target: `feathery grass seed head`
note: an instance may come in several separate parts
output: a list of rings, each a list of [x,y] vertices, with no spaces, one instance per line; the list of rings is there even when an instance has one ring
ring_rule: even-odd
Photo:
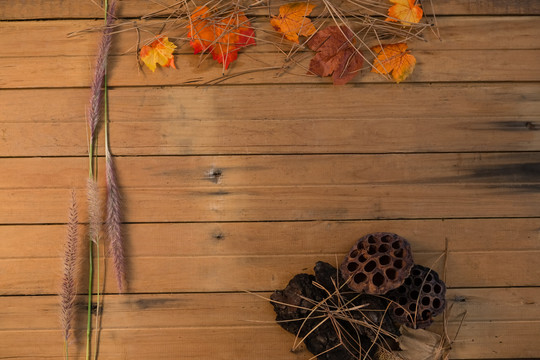
[[[119,293],[123,291],[123,281],[125,277],[125,263],[123,245],[123,241],[121,225],[122,218],[121,207],[121,195],[119,190],[114,162],[112,155],[107,148],[106,155],[106,171],[107,193],[107,203],[106,226],[107,235],[110,242],[110,249],[113,259]]]
[[[97,242],[101,232],[102,222],[103,217],[101,200],[99,196],[99,190],[98,185],[96,181],[88,177],[87,184],[87,193],[88,207],[89,225],[88,236],[93,242]]]
[[[113,0],[110,5],[104,30],[98,50],[94,75],[91,87],[91,91],[90,106],[87,115],[87,120],[90,133],[91,145],[95,138],[97,126],[102,113],[104,100],[103,86],[104,86],[107,64],[107,58],[112,41],[113,24],[116,19],[115,15],[116,11],[116,1]]]
[[[64,250],[63,271],[63,275],[60,294],[61,311],[60,315],[62,328],[65,342],[69,338],[74,311],[74,304],[77,291],[76,288],[77,256],[79,236],[78,231],[78,214],[76,200],[74,191],[72,191],[71,198],[71,202],[69,210],[69,218],[67,226],[67,237]]]

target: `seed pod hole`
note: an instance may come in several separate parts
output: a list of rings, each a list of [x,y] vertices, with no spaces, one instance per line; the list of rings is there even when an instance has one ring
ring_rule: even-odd
[[[379,272],[378,272],[373,275],[372,282],[374,285],[379,287],[383,285],[385,281],[385,277]]]
[[[397,272],[396,270],[392,268],[389,268],[385,270],[385,271],[387,278],[391,280],[395,280],[397,276]]]
[[[364,271],[369,272],[373,271],[376,267],[377,265],[375,261],[371,260],[364,266]]]
[[[391,261],[391,260],[390,256],[384,255],[379,258],[379,264],[383,266],[388,265]],[[394,270],[393,268],[392,270]]]
[[[355,262],[352,262],[348,264],[347,267],[349,271],[354,272],[359,266],[359,264]]]
[[[365,282],[367,280],[367,276],[363,273],[357,273],[354,277],[354,282],[358,284]]]

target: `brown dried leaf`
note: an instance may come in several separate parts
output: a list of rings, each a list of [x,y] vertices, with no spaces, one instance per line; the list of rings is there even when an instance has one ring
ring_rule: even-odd
[[[330,26],[318,32],[307,42],[307,46],[312,50],[317,51],[317,54],[311,60],[308,74],[314,74],[323,77],[332,75],[334,85],[342,85],[353,79],[361,68],[363,62],[363,58],[359,50],[354,47],[354,35],[350,29],[345,26]]]
[[[448,353],[448,349],[443,346],[443,342],[440,335],[427,330],[419,329],[414,329],[404,326],[400,328],[401,335],[398,339],[399,344],[402,351],[393,353],[405,360],[440,360],[445,359]]]

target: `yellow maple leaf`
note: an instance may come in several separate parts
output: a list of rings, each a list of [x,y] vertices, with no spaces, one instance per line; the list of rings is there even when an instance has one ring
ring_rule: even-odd
[[[161,36],[149,45],[143,46],[140,51],[140,58],[151,71],[154,72],[156,68],[156,63],[164,67],[171,67],[176,69],[174,62],[174,57],[173,52],[176,47],[173,43],[168,40],[169,37]]]
[[[413,71],[416,63],[416,59],[407,48],[407,43],[398,43],[396,44],[392,44],[380,46],[377,46],[372,49],[377,57],[374,61],[374,66],[371,71],[372,72],[383,74],[391,74],[395,81],[398,83],[406,79]]]
[[[423,11],[420,6],[415,4],[415,0],[389,0],[390,2],[396,4],[389,8],[387,21],[398,22],[396,21],[400,20],[402,25],[409,26],[413,23],[418,23],[423,15]]]
[[[283,5],[279,8],[279,15],[272,18],[271,21],[271,25],[278,31],[284,34],[287,39],[294,42],[299,43],[299,36],[309,36],[316,32],[316,29],[309,18],[306,18],[312,11],[315,5],[304,2],[300,2],[296,3],[292,3]]]

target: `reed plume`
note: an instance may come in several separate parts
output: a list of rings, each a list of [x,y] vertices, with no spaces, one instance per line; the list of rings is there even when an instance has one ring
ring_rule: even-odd
[[[74,313],[74,304],[77,292],[76,285],[76,272],[78,244],[79,237],[78,232],[78,214],[75,193],[73,190],[71,196],[71,201],[69,211],[69,217],[67,227],[67,237],[64,250],[63,275],[60,294],[61,310],[61,322],[66,349],[67,351],[67,344],[72,326],[72,321]]]
[[[88,233],[89,239],[96,243],[98,241],[101,231],[103,215],[102,212],[102,206],[101,201],[99,195],[99,191],[97,182],[91,178],[87,178],[87,194],[88,206],[89,228]]]
[[[101,116],[104,100],[103,88],[105,81],[107,65],[107,58],[112,41],[113,24],[116,18],[115,16],[116,10],[116,0],[113,0],[110,4],[102,37],[99,45],[94,75],[91,87],[91,93],[90,106],[87,117],[88,124],[90,131],[90,144],[92,145],[95,138],[97,125]]]
[[[107,193],[106,228],[108,238],[110,242],[110,251],[112,255],[115,269],[118,289],[120,293],[123,292],[123,282],[125,274],[125,263],[123,247],[123,240],[121,228],[122,215],[121,210],[121,195],[118,185],[115,166],[113,158],[108,147],[106,147],[106,171]]]

